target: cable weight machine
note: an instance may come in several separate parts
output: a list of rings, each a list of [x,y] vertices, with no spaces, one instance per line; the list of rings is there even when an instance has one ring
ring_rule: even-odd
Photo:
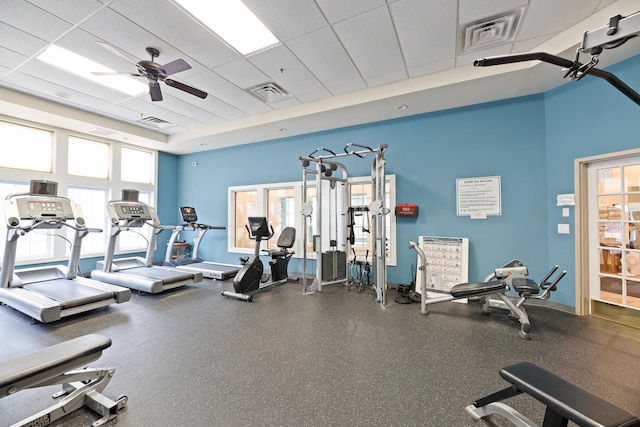
[[[364,158],[368,155],[374,155],[371,170],[372,200],[368,208],[371,219],[372,252],[371,275],[376,293],[376,299],[384,309],[387,303],[386,260],[386,234],[385,217],[391,210],[385,206],[385,169],[386,161],[383,155],[388,145],[382,144],[375,149],[364,145],[348,143],[340,154],[325,148],[318,148],[307,156],[300,156],[303,175],[302,179],[303,183],[302,193],[303,207],[301,212],[304,218],[303,237],[303,290],[305,294],[322,291],[322,286],[347,282],[347,237],[348,233],[347,214],[349,209],[348,174],[346,167],[336,160],[345,157],[353,157]],[[310,284],[307,274],[310,259],[308,247],[309,238],[311,236],[316,263],[315,275]],[[309,189],[315,189],[315,207],[309,193]],[[313,216],[315,210],[315,225]],[[312,235],[308,236],[311,228]]]

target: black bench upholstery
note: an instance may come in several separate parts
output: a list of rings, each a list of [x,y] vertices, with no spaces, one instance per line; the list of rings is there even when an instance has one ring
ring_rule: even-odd
[[[111,346],[111,339],[97,334],[90,334],[73,339],[18,357],[13,358],[0,362],[0,398],[26,388],[37,386],[37,382],[43,382],[60,375],[69,370],[80,367],[99,359],[103,350]]]
[[[458,284],[451,288],[450,293],[454,298],[463,298],[506,292],[507,286],[503,280],[495,280],[497,281],[485,282],[474,282]]]
[[[566,425],[566,419],[580,426],[591,427],[623,427],[640,426],[640,421],[637,417],[625,410],[529,362],[523,362],[502,368],[499,373],[505,380],[512,384],[521,392],[528,394],[546,405],[545,426]],[[550,422],[557,419],[557,423]]]

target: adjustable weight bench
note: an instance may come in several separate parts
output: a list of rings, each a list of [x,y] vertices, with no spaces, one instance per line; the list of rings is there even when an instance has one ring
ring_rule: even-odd
[[[429,297],[427,290],[427,263],[426,254],[415,241],[409,241],[409,248],[415,250],[419,257],[418,269],[421,273],[421,314],[426,315],[430,312],[426,306],[443,302],[469,298],[478,298],[484,301],[482,310],[484,314],[489,314],[492,306],[503,308],[510,311],[510,316],[520,323],[519,337],[523,339],[531,339],[531,324],[524,303],[530,299],[547,300],[551,292],[557,289],[557,284],[566,275],[566,271],[562,271],[550,283],[551,277],[558,271],[558,266],[553,266],[540,282],[527,278],[528,269],[521,261],[516,259],[496,269],[482,282],[463,283],[452,286],[448,292],[435,297]],[[510,290],[518,292],[519,297],[515,299],[505,294]]]
[[[475,418],[479,419],[491,414],[497,414],[509,419],[515,426],[530,427],[537,426],[532,421],[513,408],[499,401],[524,393],[530,395],[547,406],[542,427],[566,427],[570,421],[582,427],[640,427],[640,419],[624,409],[581,388],[529,362],[523,362],[501,368],[500,374],[511,386],[480,399],[476,401],[465,409]]]
[[[63,388],[60,392],[54,394],[53,399],[67,395],[56,404],[11,426],[44,426],[85,405],[102,416],[92,426],[99,426],[116,417],[118,413],[127,403],[127,396],[122,396],[115,402],[101,394],[115,373],[113,368],[82,368],[99,359],[103,350],[111,346],[111,339],[97,334],[90,334],[73,339],[30,353],[0,362],[0,399],[26,389],[61,384]]]

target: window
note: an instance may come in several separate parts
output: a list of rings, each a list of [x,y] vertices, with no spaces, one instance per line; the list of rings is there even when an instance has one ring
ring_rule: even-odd
[[[68,173],[72,175],[105,179],[109,179],[109,170],[110,160],[109,155],[110,145],[108,144],[76,137],[70,136],[68,146]],[[85,159],[91,159],[90,163]]]
[[[229,229],[234,230],[234,246],[241,248],[254,248],[254,241],[249,238],[249,235],[246,229],[247,219],[250,216],[258,216],[257,203],[257,190],[250,190],[248,191],[238,191],[234,193],[233,205],[234,207],[234,226]]]
[[[42,229],[40,230],[35,230],[19,237],[17,243],[16,260],[37,259],[44,259],[53,256],[53,236],[56,230],[48,230]],[[15,182],[5,181],[0,183],[0,198],[4,201],[7,196],[14,193],[19,194],[29,192],[29,184],[25,182]],[[0,251],[4,254],[6,243],[6,237],[0,242]]]
[[[68,197],[75,202],[79,204],[82,210],[87,228],[97,228],[103,230],[102,232],[91,232],[82,239],[82,254],[90,254],[103,253],[105,248],[105,243],[109,234],[109,226],[107,222],[106,209],[109,191],[104,188],[93,188],[87,187],[69,186],[68,191]],[[73,230],[69,229],[67,233],[68,238],[72,239],[74,234]]]
[[[121,151],[121,177],[122,181],[137,182],[137,183],[150,184],[154,182],[154,155],[150,152],[123,147]]]
[[[46,130],[36,128],[2,121],[0,121],[0,167],[45,172],[52,172],[53,158],[53,132]],[[22,155],[15,155],[18,149]]]
[[[124,188],[133,188],[140,191],[141,200],[155,206],[157,152],[152,150],[123,147],[121,143],[92,136],[85,138],[81,135],[69,136],[69,130],[54,131],[43,125],[4,121],[0,115],[0,176],[0,201],[9,193],[27,193],[30,180],[44,180],[58,182],[58,195],[68,197],[80,205],[88,228],[103,228],[103,233],[91,233],[83,239],[81,257],[103,257],[111,226],[107,217],[106,203]],[[73,232],[67,226],[60,229],[47,229],[35,230],[20,237],[17,245],[16,266],[44,263],[67,264]],[[139,230],[143,235],[123,232],[115,253],[146,251],[150,227]],[[0,253],[4,252],[6,237],[0,238]],[[0,233],[4,234],[6,226],[0,224]],[[16,147],[19,147],[21,155],[16,155]],[[128,180],[122,181],[121,174]]]
[[[297,237],[294,249],[297,257],[302,257],[302,246],[306,244],[308,253],[313,252],[313,235],[318,233],[318,221],[316,187],[307,186],[306,202],[313,208],[309,218],[301,215],[303,205],[302,182],[293,182],[234,187],[229,188],[229,229],[234,231],[229,237],[228,248],[229,252],[251,253],[255,247],[253,241],[248,238],[245,226],[248,216],[266,216],[275,233],[274,238],[269,241],[268,248],[277,249],[277,238],[283,229],[288,226],[296,227]],[[372,221],[369,211],[362,209],[354,215],[355,223],[355,243],[352,247],[360,257],[366,256],[367,250],[372,257]],[[372,201],[372,185],[369,177],[349,178],[350,202],[352,206],[368,207]],[[395,215],[391,212],[385,216],[386,251],[388,265],[396,265],[395,239]],[[389,208],[395,205],[395,175],[386,175],[385,206]],[[303,229],[307,226],[307,241],[303,242]],[[326,201],[328,207],[334,202]],[[334,222],[332,229],[337,230]]]
[[[285,227],[295,227],[295,209],[294,188],[281,189],[267,190],[268,216],[268,221],[275,233],[272,239],[268,241],[268,249],[277,249],[277,240],[280,234]]]
[[[362,178],[355,178],[354,182],[349,182],[350,201],[353,212],[353,219],[354,223],[353,230],[355,243],[350,246],[350,251],[355,251],[356,255],[363,257],[367,255],[371,256],[373,247],[371,237],[372,227],[371,215],[368,208],[372,202],[372,186],[370,180],[362,181]],[[391,221],[396,217],[388,213],[385,217],[385,232],[386,238],[385,251],[388,259],[391,258],[395,264],[395,256],[392,256],[391,245],[390,245],[392,233],[395,234],[395,221]],[[391,192],[391,185],[395,189],[395,176],[388,177],[385,186],[385,206],[389,208],[395,205],[395,191]]]
[[[155,231],[149,225],[143,225],[142,227],[136,228],[131,228],[129,231],[121,232],[118,237],[118,249],[121,251],[146,251],[151,233]],[[151,207],[153,206],[152,199],[152,193],[140,191],[139,194],[139,201],[146,204]]]

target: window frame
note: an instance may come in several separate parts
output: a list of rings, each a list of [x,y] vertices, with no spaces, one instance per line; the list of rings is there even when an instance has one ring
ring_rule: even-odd
[[[268,191],[293,188],[294,192],[294,227],[300,231],[305,224],[301,211],[302,207],[302,181],[267,183],[250,185],[232,186],[228,187],[228,230],[233,231],[228,233],[227,244],[228,253],[253,254],[256,246],[251,245],[251,248],[236,246],[235,230],[245,229],[243,223],[240,229],[236,223],[235,193],[240,192],[255,191],[257,195],[256,208],[256,215],[269,217],[268,206]],[[386,236],[390,243],[387,261],[387,266],[397,266],[396,218],[394,208],[396,204],[396,176],[388,173],[385,177],[386,184],[389,188],[389,207],[390,211],[385,217],[389,216],[389,227]],[[302,232],[299,232],[293,250],[295,251],[294,258],[303,258],[303,252]],[[363,176],[361,177],[348,177],[348,184],[371,184],[371,176]],[[315,253],[307,250],[307,255],[310,259],[315,257]],[[263,249],[267,247],[265,243]],[[278,235],[273,237],[277,239]]]
[[[157,206],[158,151],[135,146],[117,141],[46,125],[34,123],[28,121],[0,115],[0,120],[16,125],[42,129],[53,133],[52,155],[53,163],[51,172],[40,172],[28,170],[0,167],[0,181],[15,183],[28,183],[32,180],[43,180],[54,181],[58,183],[58,195],[67,197],[69,187],[82,188],[98,188],[106,190],[108,195],[108,200],[118,200],[123,189],[135,189],[143,193],[149,193],[152,206]],[[101,178],[77,176],[68,174],[68,140],[70,136],[110,145],[110,159],[109,178],[105,179]],[[122,147],[150,153],[153,159],[150,183],[146,184],[120,180]],[[63,238],[53,238],[53,253],[51,257],[41,258],[29,257],[16,260],[16,266],[34,265],[48,263],[65,264],[68,260],[68,244]],[[147,248],[128,249],[124,250],[117,247],[114,255],[134,254],[144,252]],[[105,247],[110,234],[110,226],[105,205],[104,209],[105,221],[103,231],[105,242]],[[99,253],[92,252],[86,253],[83,247],[80,259],[91,258],[104,258],[104,249]],[[87,227],[100,228],[99,224],[88,223]],[[53,230],[66,237],[64,229]],[[6,231],[3,239],[6,239]]]

